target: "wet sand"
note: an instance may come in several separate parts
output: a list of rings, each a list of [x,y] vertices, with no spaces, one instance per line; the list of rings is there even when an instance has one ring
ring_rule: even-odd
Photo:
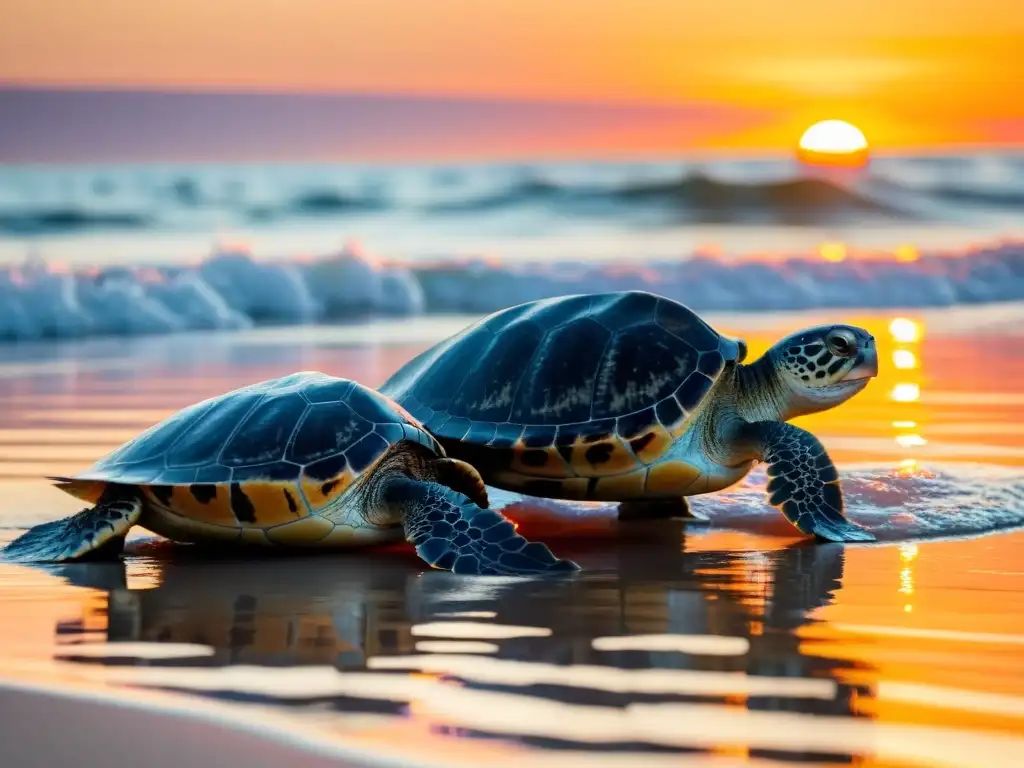
[[[138,534],[124,563],[39,568],[0,564],[0,678],[12,683],[107,697],[157,711],[180,707],[237,735],[207,737],[221,745],[217,761],[251,765],[243,723],[284,749],[358,761],[364,750],[412,765],[635,765],[828,764],[975,766],[1019,765],[1024,743],[1024,572],[1020,566],[1024,497],[1022,307],[1006,306],[948,313],[858,313],[840,318],[870,327],[883,350],[881,377],[843,408],[799,420],[818,434],[840,465],[854,517],[881,532],[878,546],[811,545],[759,501],[757,481],[693,503],[710,521],[618,524],[608,509],[511,502],[507,510],[528,534],[547,538],[559,554],[575,558],[585,570],[571,580],[475,579],[426,570],[405,546],[371,553],[211,561]],[[27,525],[76,510],[80,503],[47,486],[41,475],[73,473],[174,409],[229,388],[302,369],[317,369],[376,385],[419,349],[467,322],[462,318],[350,328],[265,330],[250,334],[7,348],[0,364],[0,542]],[[784,331],[820,320],[818,315],[711,318],[721,330],[743,334],[756,355]],[[47,707],[10,689],[0,699],[5,744]],[[182,725],[152,717],[125,736],[140,747]],[[55,726],[31,743],[62,749],[75,730]]]

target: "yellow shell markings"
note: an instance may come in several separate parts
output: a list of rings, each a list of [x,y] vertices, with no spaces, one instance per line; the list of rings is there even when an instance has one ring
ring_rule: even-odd
[[[527,448],[521,439],[515,443],[507,469],[492,473],[493,481],[511,489],[530,490],[529,486],[537,480],[554,480],[560,483],[560,497],[571,499],[616,500],[681,496],[694,489],[703,476],[705,486],[713,482],[715,478],[705,477],[702,469],[680,458],[666,458],[669,451],[686,432],[692,421],[693,414],[684,413],[669,426],[657,421],[638,430],[635,435],[606,434],[577,436],[571,445],[556,445],[540,448]]]
[[[628,441],[630,448],[639,461],[648,466],[662,458],[675,439],[664,426],[656,422]]]
[[[671,495],[682,496],[689,488],[702,474],[700,470],[687,462],[676,460],[666,460],[648,469],[645,487],[646,493],[650,495]]]
[[[553,447],[532,448],[527,447],[520,438],[512,448],[512,457],[510,463],[510,469],[514,472],[533,477],[537,477],[559,479],[572,476],[574,474],[571,468]]]
[[[302,495],[313,512],[318,512],[337,502],[353,484],[356,479],[356,474],[347,466],[342,472],[334,477],[325,480],[307,476],[305,468],[302,473],[300,482]]]
[[[309,511],[295,483],[276,481],[252,481],[236,485],[174,486],[140,487],[147,501],[150,526],[155,532],[170,538],[191,541],[213,539],[268,546],[273,544],[295,546],[309,545],[334,546],[350,543],[371,543],[394,537],[393,531],[375,527],[345,508],[345,492],[353,487],[351,472],[347,472],[332,481],[318,481],[317,488],[332,482],[328,491],[320,496],[328,502],[319,510],[336,519]],[[237,518],[240,491],[251,506],[255,521]],[[193,492],[198,490],[205,502],[196,498]],[[288,501],[289,495],[294,501],[294,513]],[[232,507],[232,491],[235,501]]]

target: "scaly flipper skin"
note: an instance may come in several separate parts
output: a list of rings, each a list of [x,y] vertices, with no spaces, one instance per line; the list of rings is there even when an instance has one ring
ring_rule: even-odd
[[[778,422],[759,422],[745,426],[744,433],[760,447],[760,452],[767,465],[769,503],[780,511],[798,530],[824,540],[839,542],[874,541],[876,537],[864,528],[849,521],[844,514],[844,505],[837,470],[824,447],[813,434],[791,424]]]
[[[6,560],[18,562],[57,562],[116,559],[122,550],[126,534],[138,520],[142,509],[142,501],[134,495],[115,496],[108,493],[96,506],[85,509],[70,517],[35,526],[7,545],[0,553]]]
[[[419,556],[433,567],[459,574],[486,575],[529,575],[580,570],[574,562],[556,558],[545,544],[528,540],[516,533],[513,524],[496,511],[481,509],[464,495],[442,485],[397,475],[388,480],[383,492],[385,502],[399,510],[402,514],[406,539],[414,545]]]

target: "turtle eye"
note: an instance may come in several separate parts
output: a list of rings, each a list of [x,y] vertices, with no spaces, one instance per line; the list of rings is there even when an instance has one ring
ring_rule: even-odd
[[[829,349],[834,355],[845,358],[854,356],[856,349],[856,341],[850,332],[843,330],[830,332],[826,339],[826,343]]]

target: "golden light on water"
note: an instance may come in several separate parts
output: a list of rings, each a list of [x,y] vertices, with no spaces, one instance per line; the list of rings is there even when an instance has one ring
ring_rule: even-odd
[[[917,357],[912,351],[904,349],[898,349],[893,351],[892,357],[894,366],[898,369],[905,370],[910,370],[917,367]]]
[[[909,597],[914,594],[914,578],[913,563],[917,559],[919,551],[916,544],[904,544],[899,546],[899,555],[902,563],[902,567],[899,573],[899,580],[900,584],[898,592]],[[904,612],[908,613],[912,612],[913,608],[912,604],[908,602],[904,604],[903,608]]]
[[[890,392],[890,399],[896,402],[908,403],[920,400],[920,388],[917,383],[897,383]]]
[[[919,323],[911,319],[899,317],[892,320],[889,325],[889,329],[892,336],[897,342],[908,343],[913,343],[919,341],[921,337],[921,327]]]
[[[910,373],[919,371],[921,366],[918,352],[906,347],[916,345],[923,337],[923,326],[920,322],[904,317],[891,318],[889,325],[889,331],[895,347],[890,354],[894,368],[905,373],[906,378],[894,385],[889,394],[889,399],[895,403],[910,404],[920,402],[920,384],[913,380],[918,377]],[[894,442],[909,453],[912,449],[924,447],[928,442],[917,430],[917,419],[894,419],[892,424],[897,433],[894,437]],[[899,465],[898,472],[902,475],[916,474],[919,469],[917,458],[912,455],[905,455]]]
[[[915,434],[908,434],[906,435],[900,435],[896,437],[896,442],[903,447],[912,447],[927,445],[927,440],[919,435]]]

